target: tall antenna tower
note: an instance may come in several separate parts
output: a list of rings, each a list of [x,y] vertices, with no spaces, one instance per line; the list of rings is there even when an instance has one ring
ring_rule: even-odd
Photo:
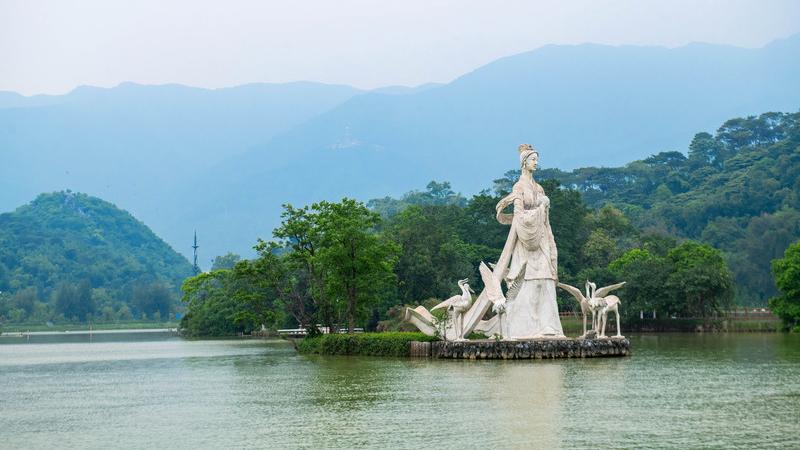
[[[199,248],[198,244],[197,243],[197,237],[196,230],[194,231],[193,250],[193,265],[194,275],[198,275],[200,272],[198,265],[197,249]]]

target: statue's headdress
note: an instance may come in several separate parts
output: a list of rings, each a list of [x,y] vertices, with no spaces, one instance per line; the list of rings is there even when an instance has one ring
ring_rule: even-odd
[[[533,154],[539,156],[538,151],[536,151],[532,145],[528,144],[521,144],[518,148],[520,160],[520,164],[523,165],[526,159]]]

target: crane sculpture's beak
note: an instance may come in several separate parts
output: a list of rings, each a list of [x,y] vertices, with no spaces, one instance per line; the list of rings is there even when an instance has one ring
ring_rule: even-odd
[[[467,289],[472,293],[474,294],[476,292],[470,287]]]

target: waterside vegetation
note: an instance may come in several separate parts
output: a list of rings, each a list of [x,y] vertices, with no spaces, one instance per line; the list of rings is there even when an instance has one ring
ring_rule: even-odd
[[[297,342],[297,348],[300,353],[309,354],[338,355],[387,356],[400,357],[409,356],[410,343],[414,341],[423,342],[431,342],[439,339],[418,332],[384,332],[380,333],[334,334],[327,334],[307,337]]]
[[[455,293],[456,281],[468,275],[476,291],[482,289],[476,269],[481,261],[496,261],[508,230],[495,219],[495,206],[516,181],[519,171],[510,171],[470,199],[454,192],[448,182],[430,182],[424,190],[362,203],[351,199],[299,207],[284,205],[281,225],[273,231],[273,240],[256,242],[257,258],[245,260],[232,253],[216,257],[211,271],[187,278],[192,266],[134,218],[108,203],[86,195],[67,192],[45,194],[15,212],[0,215],[0,323],[114,323],[134,320],[159,321],[174,318],[176,286],[183,280],[184,317],[180,324],[188,336],[225,335],[320,324],[335,330],[362,327],[370,331],[409,331],[401,319],[405,305],[432,304]],[[687,154],[666,151],[619,168],[583,168],[568,173],[548,168],[534,174],[551,200],[551,224],[559,249],[559,280],[580,287],[588,278],[600,285],[629,281],[620,293],[625,328],[647,328],[644,319],[698,321],[701,329],[723,328],[725,312],[736,306],[772,307],[788,328],[797,328],[800,313],[795,242],[800,238],[800,114],[771,113],[725,122],[715,134],[698,133]],[[571,297],[559,296],[560,311],[575,312],[579,306]]]
[[[568,173],[549,169],[535,175],[551,200],[551,223],[559,251],[559,280],[580,287],[588,278],[601,286],[623,280],[629,283],[621,290],[623,322],[627,328],[645,329],[663,320],[683,321],[679,329],[729,329],[750,328],[726,322],[725,312],[738,305],[766,307],[769,297],[777,295],[772,276],[765,267],[800,236],[800,175],[800,114],[767,113],[760,116],[727,121],[715,134],[699,133],[691,143],[688,157],[678,152],[664,152],[620,168],[587,168]],[[456,281],[468,273],[477,292],[482,288],[476,269],[480,261],[496,261],[508,230],[495,220],[495,206],[516,180],[518,171],[511,171],[495,181],[493,186],[468,199],[452,190],[448,182],[430,182],[424,191],[413,191],[399,198],[384,197],[364,204],[348,199],[338,203],[324,202],[302,208],[285,205],[282,224],[274,231],[275,241],[258,243],[259,259],[237,263],[229,272],[217,271],[186,281],[184,298],[190,312],[182,323],[193,334],[217,333],[215,329],[197,324],[205,322],[202,311],[225,311],[228,331],[319,323],[336,330],[360,325],[368,330],[399,331],[410,330],[401,320],[404,305],[429,304],[453,294]],[[197,289],[198,280],[218,277],[236,279],[252,265],[260,268],[261,294],[248,297],[240,294],[254,285],[226,284],[218,279],[212,288]],[[578,305],[564,294],[558,299],[561,311],[577,311]],[[794,308],[783,307],[785,324],[793,327]],[[788,287],[788,300],[775,300],[772,305],[793,305],[792,287]],[[236,304],[237,297],[250,299]],[[211,306],[216,301],[226,308]]]

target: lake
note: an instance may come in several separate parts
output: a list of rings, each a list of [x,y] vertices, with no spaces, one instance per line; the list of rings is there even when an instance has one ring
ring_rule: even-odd
[[[255,340],[184,340],[166,333],[118,333],[92,336],[35,336],[30,339],[0,338],[0,448],[244,448],[581,448],[800,447],[800,336],[779,334],[668,334],[631,336],[633,355],[627,358],[521,361],[480,361],[301,356],[287,342]]]

